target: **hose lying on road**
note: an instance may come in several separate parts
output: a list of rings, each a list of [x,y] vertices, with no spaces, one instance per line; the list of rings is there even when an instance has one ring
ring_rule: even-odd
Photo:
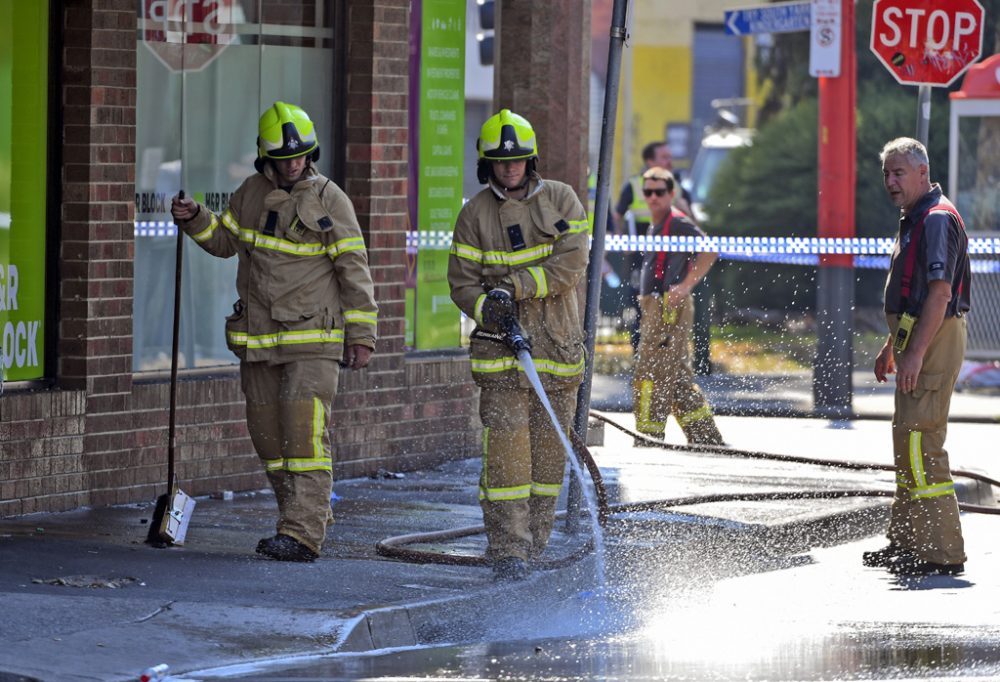
[[[595,488],[600,524],[605,525],[610,514],[647,511],[662,511],[677,507],[718,502],[741,501],[770,501],[808,499],[834,499],[850,497],[893,497],[893,490],[812,490],[714,494],[657,500],[610,504],[600,471],[589,450],[574,431],[570,431],[570,438],[576,455],[587,469]],[[486,557],[461,554],[451,554],[433,550],[413,549],[411,545],[436,543],[477,535],[485,531],[483,524],[448,530],[410,534],[387,538],[376,543],[376,551],[379,555],[414,563],[432,563],[469,566],[490,566]],[[670,444],[656,440],[622,426],[604,415],[591,411],[590,416],[652,446],[681,452],[704,453],[733,457],[805,464],[864,471],[895,471],[894,465],[823,459],[736,449],[727,446]],[[569,555],[560,559],[536,561],[533,565],[540,569],[554,569],[573,563],[589,553],[593,543],[589,542]],[[953,468],[950,474],[978,481],[1000,488],[1000,481],[977,472]],[[959,502],[960,511],[1000,515],[1000,508]],[[566,510],[556,513],[556,519],[565,518]]]

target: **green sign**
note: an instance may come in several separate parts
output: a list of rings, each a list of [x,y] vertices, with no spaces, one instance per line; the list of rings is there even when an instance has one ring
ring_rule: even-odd
[[[0,365],[4,380],[36,379],[44,376],[45,263],[46,227],[48,40],[48,3],[0,0],[0,351]]]
[[[462,204],[462,183],[464,126],[465,0],[422,0],[421,41],[417,227],[419,234],[429,232],[451,232]],[[447,278],[448,250],[438,247],[427,248],[422,244],[417,255],[415,315],[415,347],[422,350],[460,346],[460,312],[451,300]]]

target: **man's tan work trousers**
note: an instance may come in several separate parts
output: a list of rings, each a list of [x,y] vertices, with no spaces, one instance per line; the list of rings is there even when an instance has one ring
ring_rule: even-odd
[[[339,365],[332,359],[315,359],[273,365],[263,362],[242,362],[241,367],[242,386],[246,399],[247,421],[251,438],[276,497],[279,514],[277,532],[292,537],[319,554],[328,524],[332,518],[330,503],[332,484],[332,450],[328,429],[339,376]]]
[[[482,388],[480,400],[480,414],[483,425],[483,464],[480,482],[480,500],[488,543],[486,558],[492,561],[514,556],[526,560],[539,557],[546,547],[553,527],[556,505],[565,470],[566,452],[545,408],[531,389],[504,389]],[[576,403],[577,390],[575,386],[568,389],[548,392],[548,397],[564,431],[568,434]]]
[[[712,410],[695,382],[691,356],[691,345],[693,322],[693,299],[689,296],[678,309],[664,308],[661,295],[643,295],[639,302],[642,313],[640,341],[633,377],[633,410],[638,432],[660,439],[664,438],[667,416],[673,414],[690,444],[722,444],[723,440],[714,421]]]
[[[949,458],[944,446],[951,398],[964,356],[967,336],[967,323],[964,317],[945,319],[926,352],[915,390],[911,394],[896,390],[894,418],[892,428],[897,487],[892,506],[888,535],[890,542],[912,552],[925,561],[941,564],[959,564],[966,560],[957,499],[950,471]],[[894,314],[887,317],[892,337],[896,334],[899,322]],[[905,355],[905,350],[896,353],[896,363]]]

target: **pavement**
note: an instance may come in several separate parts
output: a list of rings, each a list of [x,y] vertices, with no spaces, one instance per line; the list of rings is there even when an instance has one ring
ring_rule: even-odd
[[[538,636],[499,616],[517,598],[550,615],[544,635],[603,625],[586,603],[602,574],[620,590],[627,574],[631,586],[671,581],[663,576],[694,575],[710,587],[708,601],[745,614],[757,609],[822,609],[877,627],[886,617],[924,622],[946,612],[972,626],[1000,624],[1000,555],[996,543],[999,519],[983,514],[962,514],[969,559],[965,575],[903,583],[882,571],[860,566],[860,551],[880,547],[889,508],[886,497],[749,501],[719,499],[709,503],[613,513],[605,532],[606,553],[549,570],[538,570],[513,593],[510,585],[494,582],[487,567],[413,562],[378,556],[375,543],[389,537],[477,526],[482,521],[476,497],[479,460],[468,459],[421,471],[336,482],[335,520],[321,558],[313,564],[274,563],[252,553],[258,539],[272,533],[276,504],[268,490],[198,499],[184,545],[157,549],[144,543],[152,503],[0,519],[0,642],[0,681],[135,680],[150,666],[167,663],[171,680],[232,678],[276,660],[420,645]],[[856,387],[854,406],[858,419],[836,420],[759,414],[805,414],[812,394],[808,377],[705,377],[701,383],[720,413],[719,427],[732,449],[881,464],[891,463],[891,387]],[[593,434],[604,443],[590,447],[613,505],[731,493],[798,491],[892,491],[892,474],[656,448],[636,448],[628,434],[608,425]],[[995,442],[1000,395],[956,394],[948,442],[953,468],[972,469],[1000,479]],[[451,555],[480,556],[484,536],[473,533],[452,539],[430,538],[420,548]],[[627,380],[597,376],[592,397],[595,408],[621,407],[628,399]],[[590,535],[585,531],[570,534],[561,521],[545,558],[560,560],[580,548]],[[960,500],[995,505],[995,489],[959,478]],[[625,428],[634,426],[630,414],[609,411],[604,414]],[[666,441],[684,443],[679,429],[671,422]],[[887,595],[895,604],[889,617],[884,608]]]

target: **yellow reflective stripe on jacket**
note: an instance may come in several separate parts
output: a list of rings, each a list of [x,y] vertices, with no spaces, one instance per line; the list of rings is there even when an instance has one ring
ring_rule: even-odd
[[[193,239],[197,242],[202,243],[209,240],[213,235],[219,224],[218,220],[214,214],[210,214],[210,221],[208,226],[202,231],[192,236]]]
[[[910,489],[910,498],[914,500],[930,498],[951,495],[955,495],[955,487],[952,481],[926,486],[918,486]]]
[[[687,426],[694,422],[701,420],[708,419],[713,416],[711,409],[706,403],[700,408],[685,414],[677,416],[677,420],[680,426]]]
[[[280,331],[267,334],[255,335],[233,331],[227,332],[227,338],[232,345],[245,346],[250,349],[276,348],[274,347],[314,343],[343,343],[345,334],[339,329],[332,330],[310,330]]]
[[[584,368],[584,361],[582,357],[579,362],[572,364],[555,362],[555,361],[543,358],[534,359],[535,368],[539,372],[568,377],[577,375],[583,372]]]
[[[486,265],[503,265],[512,266],[521,265],[545,258],[551,255],[553,251],[553,244],[542,244],[526,249],[514,252],[500,251],[484,251],[472,246],[455,242],[451,248],[450,253],[456,257]]]
[[[240,227],[232,212],[228,207],[222,216],[222,224],[235,236],[239,236],[240,232]]]
[[[303,243],[298,243],[262,234],[254,230],[240,229],[240,240],[256,247],[292,255],[309,257],[323,255],[327,249],[319,242]]]
[[[377,313],[373,312],[358,310],[346,310],[344,313],[345,322],[349,323],[372,324],[377,324]]]
[[[551,256],[553,252],[553,244],[542,244],[530,248],[515,252],[488,252],[485,254],[487,259],[485,264],[505,264],[509,266],[521,265],[530,262]],[[491,257],[497,259],[496,261],[490,261]]]
[[[559,376],[570,377],[582,373],[584,366],[584,362],[582,358],[579,362],[572,364],[556,362],[545,358],[535,358],[533,361],[537,372]],[[471,359],[471,371],[482,373],[497,373],[515,369],[523,371],[515,357],[510,356],[494,359]]]
[[[326,249],[327,255],[332,259],[347,252],[365,249],[363,237],[349,237],[337,241]]]
[[[483,251],[470,245],[462,244],[454,241],[450,250],[451,255],[478,263],[483,263]]]
[[[480,487],[479,498],[481,500],[485,499],[492,502],[525,499],[531,496],[531,485],[526,485],[502,488],[492,488]]]
[[[570,229],[563,233],[564,235],[578,233],[586,231],[589,231],[590,225],[588,220],[570,220],[566,221],[570,226]]]
[[[543,298],[548,295],[548,291],[547,278],[544,269],[540,267],[534,266],[527,269],[535,282],[536,288],[535,298]]]
[[[546,484],[534,482],[531,485],[531,494],[537,496],[554,497],[559,495],[561,488],[561,484]]]
[[[477,324],[483,324],[482,315],[482,309],[487,296],[485,293],[479,296],[476,301],[474,308],[474,319]]]

